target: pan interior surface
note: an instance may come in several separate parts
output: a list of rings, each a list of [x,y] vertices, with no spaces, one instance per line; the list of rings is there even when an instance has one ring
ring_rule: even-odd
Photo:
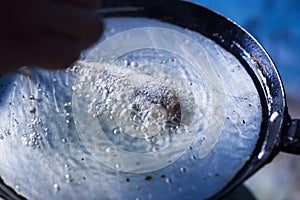
[[[234,177],[249,159],[256,145],[260,131],[262,119],[262,111],[260,97],[253,81],[243,66],[235,57],[202,34],[150,18],[105,18],[105,30],[103,38],[91,48],[84,53],[79,61],[65,71],[47,71],[34,68],[25,74],[14,74],[0,78],[1,88],[0,107],[3,119],[0,128],[0,174],[5,183],[21,195],[30,199],[36,199],[42,196],[46,199],[176,199],[205,199],[221,191]]]

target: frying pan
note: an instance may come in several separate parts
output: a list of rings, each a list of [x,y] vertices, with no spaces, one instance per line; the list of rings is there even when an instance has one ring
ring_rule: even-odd
[[[272,160],[280,151],[300,154],[300,134],[298,120],[291,119],[288,113],[283,85],[277,70],[272,61],[258,42],[242,28],[228,19],[206,8],[188,2],[171,0],[137,1],[139,0],[123,1],[111,0],[103,2],[103,8],[97,13],[106,21],[106,30],[103,38],[95,45],[83,53],[79,63],[66,71],[52,72],[35,69],[31,70],[28,76],[17,74],[1,77],[1,105],[2,113],[9,118],[1,121],[1,172],[1,196],[8,199],[37,198],[43,193],[43,198],[66,198],[125,199],[154,199],[158,197],[165,199],[219,199],[226,195],[259,169]],[[185,72],[192,90],[178,79],[177,83],[171,82],[168,87],[183,86],[183,92],[191,90],[198,98],[207,100],[200,103],[190,103],[196,107],[184,107],[185,95],[178,97],[183,99],[181,106],[181,124],[187,123],[191,127],[190,134],[178,134],[168,138],[171,145],[161,149],[155,149],[155,157],[138,149],[144,147],[121,144],[113,136],[99,137],[94,136],[101,124],[106,123],[106,119],[99,117],[96,121],[83,113],[86,99],[76,93],[78,87],[85,98],[93,93],[87,83],[94,80],[86,79],[84,72],[74,78],[73,73],[88,67],[88,75],[100,74],[104,71],[117,76],[121,74],[128,78],[130,86],[143,75],[131,75],[133,69],[138,69],[139,73],[151,74],[153,68],[171,75],[166,75],[161,81]],[[118,144],[117,148],[125,149],[126,154],[114,152],[116,156],[103,156],[99,146],[104,145],[108,154]],[[123,62],[131,70],[125,72],[118,68],[117,72],[109,72]],[[199,66],[199,70],[189,72],[184,68]],[[138,130],[132,136],[139,142],[141,137]],[[110,63],[105,69],[101,68],[96,63]],[[234,66],[230,67],[226,60],[231,60]],[[195,53],[194,49],[201,50],[202,54]],[[193,109],[203,111],[203,113],[193,112]],[[102,80],[101,75],[94,78]],[[158,82],[161,86],[167,82]],[[109,128],[102,128],[103,132]],[[110,142],[103,142],[107,138]],[[130,165],[131,160],[135,165]]]

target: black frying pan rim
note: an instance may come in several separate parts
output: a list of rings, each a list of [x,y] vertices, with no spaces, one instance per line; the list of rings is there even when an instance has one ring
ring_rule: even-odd
[[[287,110],[285,93],[280,76],[273,62],[267,53],[255,38],[248,32],[231,20],[207,8],[193,3],[180,0],[154,0],[150,1],[134,0],[127,0],[123,1],[113,0],[103,1],[104,8],[126,8],[124,9],[118,9],[114,12],[104,12],[99,16],[106,17],[142,17],[153,18],[180,26],[198,32],[211,39],[235,56],[245,68],[253,80],[256,86],[260,96],[262,106],[263,120],[261,124],[261,129],[256,147],[246,164],[220,193],[210,198],[212,199],[219,199],[234,189],[245,180],[263,166],[272,160],[278,154],[279,150],[280,141],[290,118]],[[279,115],[274,122],[270,120],[273,112],[278,112]],[[272,98],[272,103],[269,102]]]

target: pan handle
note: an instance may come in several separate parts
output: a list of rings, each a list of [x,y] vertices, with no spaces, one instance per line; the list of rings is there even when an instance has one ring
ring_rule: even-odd
[[[280,150],[284,152],[289,153],[300,155],[300,120],[298,119],[291,119],[287,124],[287,128],[283,137],[281,141],[280,148]]]

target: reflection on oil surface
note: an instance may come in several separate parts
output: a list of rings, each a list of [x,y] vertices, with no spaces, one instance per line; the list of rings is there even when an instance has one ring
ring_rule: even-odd
[[[262,118],[259,95],[250,77],[244,68],[234,57],[217,45],[200,34],[175,26],[150,19],[134,18],[106,19],[106,28],[104,40],[99,42],[95,47],[86,52],[83,59],[66,71],[52,72],[34,69],[29,76],[17,74],[0,78],[1,88],[0,106],[2,119],[0,129],[0,173],[5,183],[12,187],[20,194],[31,199],[82,199],[179,199],[206,198],[221,190],[233,177],[248,159],[256,144]]]

